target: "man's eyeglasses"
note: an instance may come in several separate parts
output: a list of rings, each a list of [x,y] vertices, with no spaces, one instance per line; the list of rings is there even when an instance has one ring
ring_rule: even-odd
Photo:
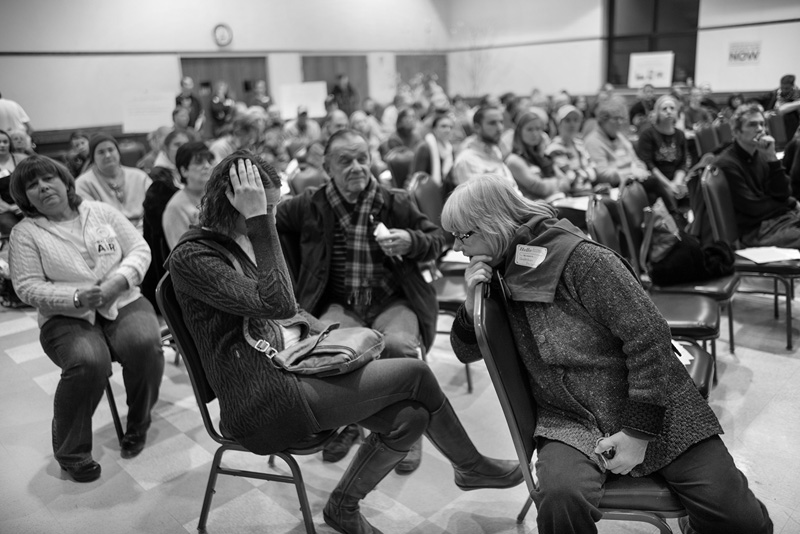
[[[452,235],[457,239],[463,244],[466,239],[467,239],[476,233],[475,231],[469,231],[463,234],[458,234],[452,231]]]

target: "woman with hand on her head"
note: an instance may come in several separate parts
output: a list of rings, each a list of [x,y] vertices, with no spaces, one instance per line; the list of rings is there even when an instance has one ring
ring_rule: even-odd
[[[559,168],[555,167],[550,157],[545,154],[545,149],[549,143],[549,138],[545,132],[548,124],[548,118],[545,112],[537,108],[532,108],[522,113],[517,120],[513,140],[512,151],[506,158],[506,163],[522,193],[527,198],[548,200],[563,196],[570,190],[572,182]]]
[[[359,503],[404,457],[424,432],[454,466],[456,483],[462,490],[510,487],[523,481],[517,462],[494,460],[481,455],[475,448],[427,364],[417,359],[379,359],[347,374],[327,377],[293,374],[277,368],[245,338],[259,336],[279,351],[325,328],[322,323],[298,307],[276,230],[275,210],[280,198],[280,180],[275,170],[247,151],[239,151],[224,159],[214,169],[201,204],[200,227],[186,233],[170,255],[169,268],[185,321],[198,349],[204,371],[220,403],[220,426],[224,434],[258,455],[281,451],[321,430],[333,429],[357,422],[371,431],[333,492],[323,512],[325,522],[342,534],[380,533],[360,514]],[[213,241],[228,250],[225,255],[206,242]],[[229,254],[239,262],[242,273],[230,265]],[[249,336],[245,336],[242,318],[247,318]]]
[[[471,362],[480,359],[473,322],[474,295],[480,283],[489,283],[492,291],[502,291],[494,271],[504,277],[509,296],[507,309],[515,343],[528,373],[537,407],[536,438],[538,490],[532,497],[537,507],[538,532],[543,534],[594,533],[602,514],[597,508],[607,477],[620,474],[638,477],[658,473],[671,485],[689,514],[686,532],[771,533],[773,527],[765,508],[754,496],[718,435],[723,431],[710,407],[700,394],[680,360],[673,354],[669,328],[627,264],[617,254],[595,243],[567,221],[555,219],[553,208],[520,197],[500,178],[489,176],[456,187],[442,213],[442,226],[456,237],[455,248],[471,258],[465,274],[468,295],[454,322],[450,341],[460,361]],[[616,454],[609,460],[601,454],[613,448]]]
[[[92,459],[91,418],[104,392],[111,369],[112,360],[121,363],[128,400],[127,430],[121,445],[122,458],[132,458],[143,450],[151,420],[151,411],[157,400],[164,366],[158,322],[152,306],[140,293],[138,288],[150,261],[150,248],[131,223],[117,210],[103,203],[82,200],[76,193],[74,180],[66,167],[46,157],[33,155],[20,164],[12,177],[11,194],[26,217],[12,229],[9,254],[12,280],[20,299],[38,309],[41,345],[48,357],[63,370],[54,398],[53,445],[55,456],[61,467],[77,482],[89,482],[100,477],[101,466]]]
[[[106,134],[96,134],[90,139],[89,150],[91,167],[75,180],[76,193],[86,200],[94,200],[106,203],[123,213],[139,232],[143,232],[144,203],[145,195],[152,182],[151,178],[142,170],[121,165],[119,145],[114,138]]]

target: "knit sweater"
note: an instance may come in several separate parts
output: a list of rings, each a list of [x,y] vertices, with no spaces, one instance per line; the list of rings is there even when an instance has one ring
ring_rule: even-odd
[[[518,302],[510,299],[509,318],[515,341],[524,364],[529,373],[538,416],[535,436],[564,442],[580,450],[604,469],[594,450],[597,438],[627,429],[650,437],[644,461],[631,471],[632,476],[643,476],[662,468],[693,444],[722,431],[713,412],[697,390],[684,367],[671,351],[669,327],[638,282],[614,253],[589,242],[583,242],[574,249],[560,277],[553,302]],[[474,361],[481,358],[474,331],[462,305],[451,333],[451,343],[460,361]],[[502,290],[495,282],[494,292]]]
[[[38,321],[40,326],[53,316],[58,315],[80,318],[94,324],[97,313],[110,320],[117,318],[118,309],[140,297],[139,285],[143,278],[151,259],[149,246],[129,221],[117,210],[101,202],[83,201],[78,208],[85,243],[93,264],[88,264],[75,246],[53,231],[45,217],[26,217],[12,229],[10,241],[10,264],[12,279],[15,289],[22,300],[38,309]],[[129,289],[112,302],[99,309],[75,308],[73,298],[76,290],[110,278],[118,274],[123,275],[128,282]]]
[[[321,331],[321,323],[298,308],[295,301],[289,274],[284,262],[274,223],[266,215],[247,219],[247,229],[256,259],[256,266],[234,240],[222,234],[202,229],[192,229],[186,233],[170,255],[169,268],[185,321],[198,350],[204,371],[220,405],[220,426],[224,435],[234,438],[256,454],[270,454],[284,449],[319,430],[319,426],[310,409],[295,375],[279,369],[262,353],[250,346],[243,333],[243,319],[248,316],[250,324],[260,322],[264,328],[260,336],[280,351],[284,348],[280,326],[309,325],[311,334]],[[239,260],[245,274],[239,274],[223,255],[197,239],[207,239],[219,242]]]

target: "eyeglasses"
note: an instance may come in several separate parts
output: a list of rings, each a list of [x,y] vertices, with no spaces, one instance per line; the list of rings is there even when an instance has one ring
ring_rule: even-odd
[[[463,244],[466,239],[467,239],[476,233],[476,231],[469,231],[463,234],[458,234],[452,231],[452,235],[457,239]]]

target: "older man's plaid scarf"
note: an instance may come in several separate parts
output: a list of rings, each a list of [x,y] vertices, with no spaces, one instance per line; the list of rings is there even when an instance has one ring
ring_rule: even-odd
[[[384,266],[385,255],[373,236],[372,217],[378,215],[384,203],[382,195],[378,194],[378,183],[372,177],[367,187],[360,195],[354,210],[350,211],[332,180],[325,187],[325,194],[341,227],[346,234],[347,248],[347,259],[345,283],[345,293],[347,297],[347,303],[362,311],[371,304],[379,302],[393,293],[396,287],[392,278]]]

